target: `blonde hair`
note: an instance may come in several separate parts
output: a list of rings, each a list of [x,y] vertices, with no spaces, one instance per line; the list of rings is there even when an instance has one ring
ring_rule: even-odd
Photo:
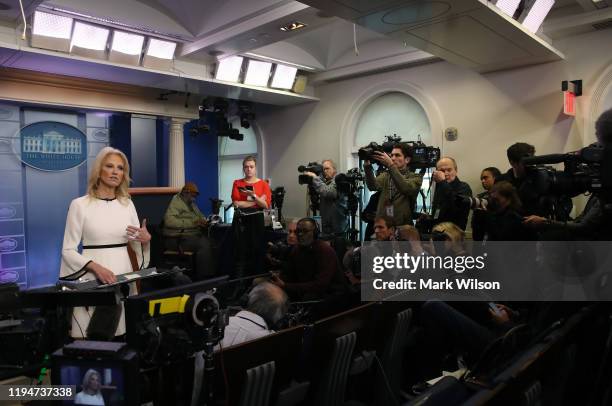
[[[102,378],[101,375],[98,371],[93,369],[88,369],[90,370],[87,370],[83,377],[82,385],[82,389],[83,391],[88,390],[90,389],[89,382],[89,381],[93,375],[97,375],[101,386],[102,382]],[[100,392],[100,388],[99,387],[96,393],[97,394],[101,393]]]
[[[404,238],[404,234],[405,235],[407,236],[406,240],[411,241],[420,241],[420,235],[418,231],[415,226],[409,225],[402,225],[398,227],[397,226],[397,230],[400,236],[400,237]]]
[[[463,243],[465,238],[465,234],[463,230],[453,223],[451,222],[443,222],[434,226],[432,230],[434,232],[440,232],[445,234],[449,237],[452,242],[457,243]]]
[[[108,156],[113,155],[117,155],[122,159],[124,167],[124,172],[122,182],[116,189],[116,197],[120,202],[125,203],[130,199],[130,196],[128,190],[131,180],[129,176],[130,168],[128,160],[125,154],[120,150],[110,147],[104,147],[97,155],[89,175],[87,193],[91,198],[97,198],[96,193],[100,180],[100,174],[104,163]]]

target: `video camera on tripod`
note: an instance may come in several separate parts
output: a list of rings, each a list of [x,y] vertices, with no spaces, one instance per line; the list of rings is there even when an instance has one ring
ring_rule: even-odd
[[[298,178],[298,183],[301,185],[312,185],[312,177],[302,173],[307,172],[314,172],[318,177],[322,176],[323,172],[323,166],[316,162],[310,162],[306,165],[300,165],[297,170],[301,173]]]

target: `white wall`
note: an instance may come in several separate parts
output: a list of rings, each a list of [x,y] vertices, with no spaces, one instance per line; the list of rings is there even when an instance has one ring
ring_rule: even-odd
[[[373,97],[382,89],[405,89],[422,103],[432,122],[432,137],[438,139],[444,154],[454,156],[458,161],[460,178],[470,183],[475,192],[481,189],[478,179],[481,168],[493,165],[505,171],[508,167],[505,150],[513,142],[522,141],[535,145],[538,154],[575,150],[594,140],[591,111],[598,109],[597,103],[606,98],[602,82],[612,81],[610,45],[612,41],[612,29],[557,40],[554,45],[567,55],[565,61],[482,75],[446,62],[430,64],[331,83],[316,88],[316,96],[321,99],[320,103],[287,107],[260,106],[257,118],[266,143],[266,165],[274,186],[284,185],[287,191],[283,213],[288,216],[298,216],[306,214],[305,188],[297,184],[297,165],[329,157],[339,163],[340,170],[346,170],[347,139],[354,135],[356,121],[368,97]],[[561,80],[583,79],[584,95],[578,99],[577,118],[572,118],[562,115]],[[459,139],[454,142],[442,142],[441,130],[451,126],[459,129]]]

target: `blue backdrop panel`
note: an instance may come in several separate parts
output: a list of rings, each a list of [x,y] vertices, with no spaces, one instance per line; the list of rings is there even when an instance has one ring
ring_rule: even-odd
[[[197,124],[197,120],[194,120],[184,125],[185,176],[185,180],[195,182],[200,190],[200,194],[197,200],[198,207],[207,215],[211,213],[211,204],[209,199],[218,197],[218,142],[215,129],[213,126],[208,134],[200,134],[196,136],[190,135],[189,130]]]
[[[156,127],[157,123],[155,118],[131,117],[131,166],[133,183],[132,187],[153,187],[158,186],[157,179],[157,164],[156,159],[157,155],[156,148],[157,150],[156,140],[157,142]]]
[[[66,216],[71,200],[80,195],[80,171],[78,167],[64,171],[56,172],[42,171],[25,166],[23,179],[25,192],[25,212],[27,255],[27,280],[29,288],[50,285],[56,282],[59,272],[62,245]],[[22,113],[22,124],[26,125],[41,121],[57,121],[78,127],[79,121],[77,114],[40,110],[42,111],[25,109]],[[85,132],[85,127],[79,129]]]
[[[26,251],[24,236],[25,236],[22,182],[21,175],[22,167],[21,163],[13,149],[13,145],[19,145],[15,141],[20,126],[19,119],[19,107],[9,105],[0,105],[0,283],[7,283],[14,282],[18,283],[23,287],[27,286],[26,282],[25,265],[14,266],[14,254],[18,254],[23,258]]]
[[[169,124],[167,120],[161,119],[157,119],[156,126],[156,142],[157,146],[156,150],[157,154],[157,184],[164,187],[169,185],[169,153],[168,155],[169,147]]]

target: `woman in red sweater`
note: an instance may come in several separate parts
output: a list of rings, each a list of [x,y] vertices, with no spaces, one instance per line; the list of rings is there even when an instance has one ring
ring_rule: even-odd
[[[263,261],[265,253],[264,228],[264,217],[263,210],[269,208],[271,204],[271,191],[268,183],[256,177],[256,158],[248,155],[243,161],[243,170],[245,177],[234,181],[232,191],[232,199],[235,210],[233,225],[236,239],[235,247],[237,261],[236,265],[237,277],[241,277],[263,273]]]

